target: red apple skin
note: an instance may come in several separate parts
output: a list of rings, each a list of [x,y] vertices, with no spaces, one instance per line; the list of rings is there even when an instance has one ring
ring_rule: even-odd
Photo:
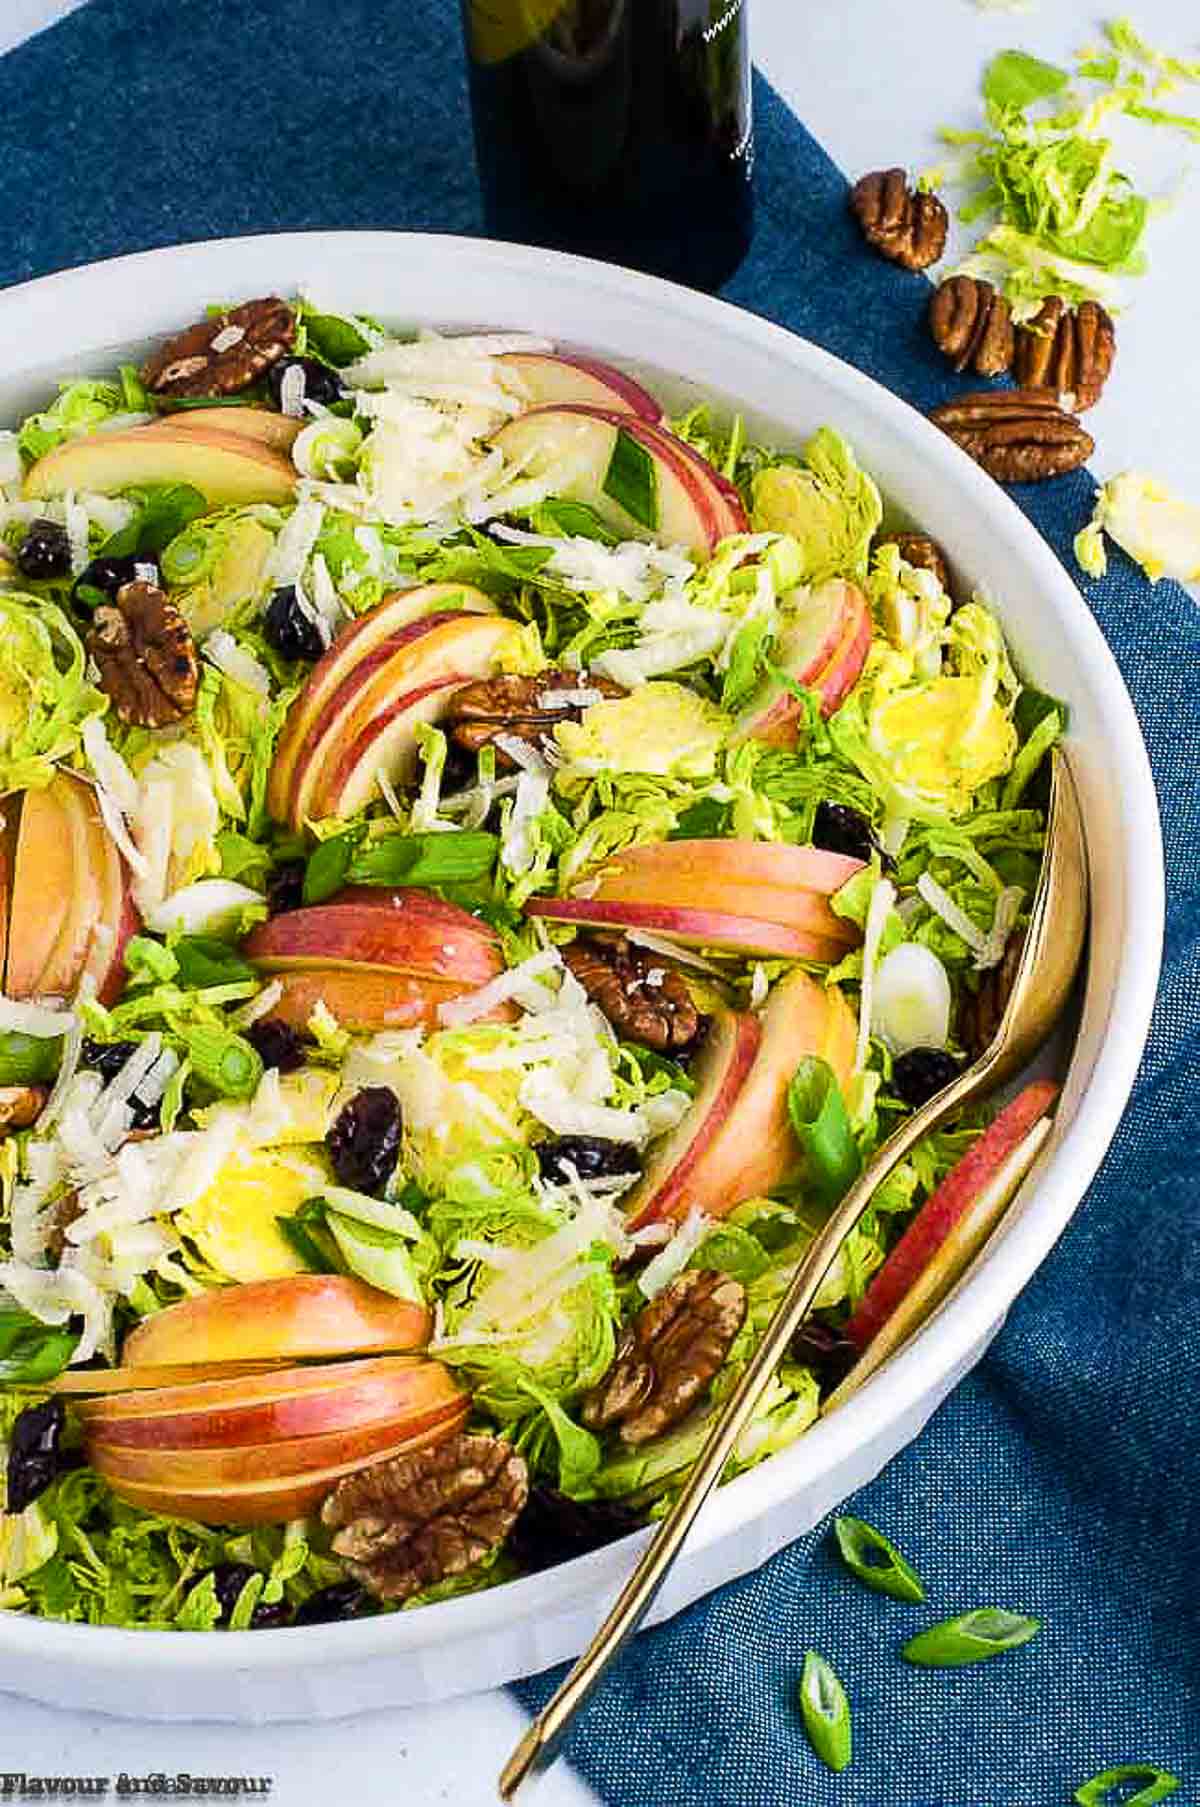
[[[770,890],[780,888],[829,896],[862,871],[864,863],[856,858],[813,846],[734,839],[699,838],[651,843],[627,849],[614,858],[613,864],[624,874],[644,877],[649,885],[657,876],[702,871],[706,874],[706,902],[709,884],[719,887],[726,881]]]
[[[531,407],[577,404],[592,405],[638,416],[654,424],[663,418],[663,409],[642,385],[614,367],[591,357],[559,351],[552,354],[517,352],[500,354],[498,361],[514,370],[526,384]]]
[[[872,641],[872,620],[868,601],[857,585],[833,578],[813,591],[801,613],[786,624],[781,633],[776,663],[797,682],[818,693],[822,717],[829,717],[841,703],[861,674]],[[751,738],[782,748],[795,747],[802,722],[802,704],[773,678],[767,678],[741,714],[733,738],[735,742]]]
[[[720,540],[724,525],[724,500],[704,478],[679,442],[645,420],[615,410],[575,404],[527,410],[499,430],[492,441],[508,458],[535,461],[539,446],[552,447],[558,457],[569,447],[580,456],[580,466],[562,491],[565,496],[595,506],[617,531],[636,535],[639,531],[604,493],[603,483],[618,431],[624,431],[647,450],[656,465],[659,494],[659,525],[652,537],[662,544],[680,544],[693,553],[708,555]]]
[[[798,968],[783,977],[774,988],[763,1013],[762,1038],[756,1060],[721,1133],[708,1152],[686,1205],[698,1204],[710,1216],[720,1217],[748,1198],[768,1194],[783,1181],[799,1172],[803,1154],[794,1136],[787,1107],[787,1090],[800,1060],[811,1055],[826,1059],[843,1089],[852,1072],[856,1041],[857,1020],[837,986],[828,987]]]
[[[764,958],[802,959],[831,964],[838,962],[846,948],[845,941],[814,934],[773,921],[723,913],[703,907],[689,909],[632,902],[604,902],[596,899],[531,897],[524,906],[527,915],[603,929],[623,929],[653,933],[686,946],[706,947],[725,952]]]
[[[369,1351],[403,1351],[421,1349],[429,1337],[430,1317],[425,1307],[395,1298],[349,1276],[299,1274],[223,1287],[169,1306],[140,1323],[125,1340],[122,1360],[127,1367],[181,1362],[318,1357]]]
[[[715,1011],[694,1068],[697,1089],[687,1114],[652,1152],[641,1180],[623,1202],[630,1230],[670,1217],[685,1215],[691,1198],[691,1189],[711,1147],[722,1134],[755,1061],[762,1038],[761,1022],[753,1012]]]
[[[346,1475],[367,1465],[358,1458],[322,1470],[288,1474],[271,1481],[237,1484],[219,1481],[210,1487],[189,1489],[137,1483],[119,1477],[107,1477],[114,1492],[131,1504],[146,1510],[213,1525],[240,1525],[281,1522],[314,1515],[331,1489]],[[465,1422],[469,1405],[465,1402],[459,1413],[378,1453],[378,1460],[409,1453],[447,1439]]]
[[[227,1449],[329,1434],[386,1421],[411,1420],[415,1429],[461,1403],[462,1392],[439,1362],[397,1357],[329,1363],[319,1370],[323,1384],[313,1385],[309,1369],[278,1369],[273,1375],[217,1380],[196,1387],[165,1386],[144,1394],[131,1394],[80,1406],[80,1417],[94,1441],[125,1448],[160,1449]]]
[[[672,444],[681,448],[697,468],[714,491],[718,506],[722,537],[749,532],[750,524],[740,493],[734,483],[720,472],[695,448],[671,434]]]
[[[505,963],[494,930],[468,912],[415,889],[381,887],[368,902],[360,897],[374,888],[354,888],[325,903],[283,913],[255,927],[241,946],[246,958],[270,971],[282,960],[290,965],[349,964],[388,968],[456,981],[465,987],[478,988],[499,975]]]
[[[41,978],[65,926],[74,893],[73,845],[66,797],[70,781],[59,774],[48,785],[25,793],[15,841],[6,979],[7,994],[18,1000],[37,996]]]
[[[140,1485],[206,1489],[277,1482],[281,1477],[309,1473],[352,1462],[363,1466],[392,1452],[398,1444],[452,1421],[461,1421],[465,1400],[461,1398],[417,1420],[404,1415],[345,1426],[329,1432],[260,1444],[198,1448],[131,1448],[92,1438],[86,1444],[89,1464],[110,1479],[121,1479]]]
[[[704,842],[690,856],[665,862],[626,862],[620,855],[605,867],[587,902],[652,904],[657,907],[690,908],[697,897],[703,897],[705,907],[729,915],[771,922],[851,946],[860,938],[857,927],[834,913],[824,892],[783,884],[766,885],[745,875],[729,876],[723,871],[715,872],[705,858]],[[687,849],[689,842],[672,844]]]
[[[470,585],[442,584],[395,592],[385,596],[377,607],[356,618],[335,639],[314,666],[301,693],[292,704],[276,746],[266,802],[274,820],[285,821],[294,765],[307,735],[346,678],[379,646],[436,615],[455,612],[494,612],[494,604]]]
[[[127,1365],[89,1375],[71,1370],[53,1385],[80,1393],[89,1377],[99,1391],[79,1403],[80,1416],[106,1436],[118,1435],[115,1426],[160,1416],[174,1421],[191,1413],[223,1414],[244,1408],[257,1411],[280,1401],[324,1395],[339,1387],[401,1381],[412,1398],[428,1393],[436,1363],[419,1353],[392,1355],[364,1355],[297,1365],[290,1360]]]
[[[357,1033],[439,1026],[438,1007],[475,989],[472,985],[392,970],[315,965],[297,970],[287,970],[273,975],[283,988],[281,997],[272,1008],[272,1017],[303,1031],[319,1003],[323,1003],[345,1029]],[[505,1022],[513,1020],[515,1009],[505,1004],[478,1021]]]
[[[515,630],[509,619],[476,611],[451,611],[431,614],[402,629],[382,648],[373,649],[347,677],[315,721],[296,754],[288,805],[293,826],[301,827],[306,817],[327,813],[354,814],[374,793],[378,768],[386,761],[401,783],[406,782],[417,759],[416,725],[439,717],[453,692],[439,687],[445,679],[463,682],[488,675]],[[390,656],[380,658],[380,652],[391,646]]]
[[[1060,1090],[1054,1082],[1036,1080],[1025,1087],[997,1116],[924,1203],[869,1284],[865,1294],[843,1329],[860,1351],[865,1349],[941,1246],[945,1238],[1007,1158],[1052,1105]]]
[[[872,620],[868,602],[856,586],[848,586],[855,592],[850,606],[852,613],[844,637],[817,682],[816,687],[821,697],[821,713],[826,719],[836,711],[857,682],[867,658],[872,641]]]
[[[430,681],[381,706],[353,739],[348,739],[332,749],[312,799],[310,813],[317,817],[330,816],[349,818],[365,807],[377,790],[377,774],[382,767],[394,785],[402,787],[413,781],[418,760],[417,724],[434,726],[444,715],[456,690],[472,679],[473,673],[461,672]]]
[[[388,692],[393,682],[402,683],[415,647],[444,625],[459,618],[457,611],[441,611],[410,621],[382,640],[377,638],[362,648],[359,656],[334,668],[341,673],[340,682],[330,687],[327,677],[322,677],[320,702],[316,709],[302,708],[321,664],[319,660],[305,689],[292,705],[273,760],[272,780],[282,761],[289,778],[286,799],[279,798],[268,788],[268,805],[274,811],[276,801],[281,801],[283,813],[275,818],[296,825],[303,822],[309,796],[321,776],[325,759],[347,736],[357,734],[363,712],[368,720],[377,700],[375,685]],[[289,732],[294,714],[299,711],[302,728],[294,743]]]

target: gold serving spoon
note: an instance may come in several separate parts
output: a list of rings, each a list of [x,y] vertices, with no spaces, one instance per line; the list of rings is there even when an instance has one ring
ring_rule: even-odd
[[[1078,801],[1064,755],[1056,748],[1051,755],[1051,791],[1043,865],[1020,963],[997,1031],[986,1052],[896,1129],[843,1198],[802,1259],[755,1352],[715,1422],[674,1507],[662,1523],[587,1649],[516,1747],[498,1780],[501,1800],[511,1802],[526,1777],[552,1763],[571,1724],[652,1605],[702,1505],[720,1477],[757,1404],[847,1238],[865,1212],[876,1189],[917,1142],[956,1111],[991,1092],[1023,1067],[1048,1037],[1065,1004],[1082,955],[1087,923],[1087,865]],[[1032,1130],[980,1198],[948,1264],[939,1264],[940,1283],[935,1292],[917,1285],[915,1304],[902,1303],[900,1337],[912,1332],[945,1293],[998,1220],[1049,1132],[1045,1117]],[[840,1403],[899,1343],[893,1332],[875,1356],[875,1342],[829,1404]]]

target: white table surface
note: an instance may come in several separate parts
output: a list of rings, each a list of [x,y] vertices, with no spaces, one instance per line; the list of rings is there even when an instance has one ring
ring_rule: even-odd
[[[283,1807],[305,1807],[336,1795],[361,1807],[407,1802],[413,1807],[492,1807],[494,1776],[525,1723],[508,1694],[499,1691],[433,1708],[380,1713],[326,1725],[241,1728],[207,1724],[172,1726],[61,1712],[11,1697],[3,1698],[3,1769],[36,1775],[172,1773],[274,1775],[271,1800]],[[940,124],[974,124],[979,72],[993,50],[1018,44],[1052,59],[1066,57],[1096,26],[1084,8],[1049,0],[1022,16],[982,12],[967,0],[846,0],[832,7],[791,0],[750,0],[757,63],[847,175],[894,163],[921,169],[941,159],[933,130]],[[1151,228],[1152,275],[1129,286],[1130,306],[1119,325],[1120,354],[1114,378],[1087,422],[1099,445],[1092,466],[1101,478],[1128,467],[1147,468],[1200,501],[1200,365],[1193,342],[1200,263],[1200,195],[1195,191],[1196,147],[1176,135],[1143,131],[1130,135],[1129,165],[1141,179],[1166,192],[1191,168],[1194,181],[1175,209]],[[1137,0],[1136,22],[1154,43],[1195,56],[1200,50],[1193,0]],[[0,54],[86,0],[0,0]],[[537,1807],[585,1807],[596,1799],[561,1763],[536,1791]],[[1186,108],[1200,111],[1200,89]]]

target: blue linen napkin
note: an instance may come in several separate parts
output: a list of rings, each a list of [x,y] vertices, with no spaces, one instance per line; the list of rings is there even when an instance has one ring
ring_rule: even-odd
[[[1169,878],[1165,978],[1137,1091],[1102,1171],[1067,1234],[1014,1308],[993,1350],[908,1450],[850,1505],[894,1538],[927,1580],[928,1607],[908,1607],[862,1590],[840,1570],[822,1526],[761,1569],[640,1639],[602,1690],[567,1751],[611,1807],[776,1807],[783,1802],[868,1807],[1052,1807],[1097,1768],[1150,1757],[1185,1777],[1180,1801],[1200,1799],[1200,1619],[1196,1578],[1200,1452],[1200,1199],[1195,1102],[1200,1093],[1200,786],[1198,776],[1200,613],[1178,585],[1151,586],[1119,552],[1104,582],[1082,581],[1070,558],[1072,535],[1090,510],[1091,480],[1085,473],[1012,492],[1081,585],[1116,655],[1141,717],[1162,802]],[[96,0],[0,63],[0,284],[122,251],[214,235],[311,226],[481,230],[455,14],[447,0]],[[761,80],[756,89],[761,181],[757,241],[727,297],[820,342],[924,409],[956,390],[923,327],[924,284],[867,254],[845,212],[845,178]],[[1034,1644],[981,1668],[917,1671],[899,1661],[898,1646],[923,1623],[983,1603],[1035,1613],[1046,1627]],[[807,1750],[794,1699],[806,1646],[826,1654],[848,1686],[856,1714],[854,1766],[835,1778]],[[557,1673],[517,1687],[530,1710],[544,1703]]]

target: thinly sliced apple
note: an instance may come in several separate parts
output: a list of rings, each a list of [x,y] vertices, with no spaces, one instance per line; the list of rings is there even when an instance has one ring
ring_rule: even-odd
[[[436,724],[446,713],[456,692],[476,674],[457,671],[407,692],[384,706],[364,725],[363,729],[328,761],[326,773],[311,802],[310,814],[348,819],[362,811],[379,793],[379,776],[382,771],[394,787],[406,788],[417,774],[419,747],[417,728]]]
[[[719,1008],[714,1014],[694,1067],[696,1089],[690,1108],[676,1127],[653,1148],[641,1179],[622,1202],[632,1229],[657,1220],[685,1215],[693,1200],[693,1186],[702,1174],[707,1152],[721,1136],[753,1067],[762,1040],[762,1026],[756,1014]]]
[[[195,1413],[222,1415],[228,1411],[318,1395],[352,1381],[356,1385],[437,1366],[422,1354],[363,1355],[296,1365],[294,1360],[124,1365],[116,1369],[63,1375],[53,1389],[84,1393],[84,1382],[92,1378],[101,1389],[80,1402],[81,1419],[107,1437],[122,1437],[117,1426],[161,1415],[166,1420]]]
[[[155,433],[172,432],[198,433],[205,436],[213,432],[230,434],[251,440],[289,457],[295,440],[306,421],[267,409],[248,406],[177,409],[151,424]]]
[[[822,1415],[837,1409],[915,1333],[961,1279],[998,1226],[1052,1131],[1052,1118],[1043,1115],[1001,1163],[963,1211],[892,1312],[876,1332],[848,1375],[822,1403]]]
[[[277,1369],[273,1374],[218,1379],[205,1386],[162,1385],[154,1391],[83,1403],[78,1414],[90,1437],[116,1448],[228,1448],[259,1442],[328,1433],[352,1425],[394,1419],[399,1413],[412,1418],[414,1427],[459,1404],[463,1392],[440,1362],[401,1356],[328,1363],[310,1367]]]
[[[49,785],[26,792],[21,810],[14,857],[6,983],[7,994],[20,1000],[37,995],[41,976],[52,956],[71,909],[74,890],[74,852],[67,801],[68,782],[56,777]]]
[[[283,991],[271,1010],[272,1017],[303,1031],[320,1003],[350,1032],[367,1034],[379,1031],[438,1026],[440,1006],[476,988],[472,986],[419,974],[316,964],[306,968],[274,974]],[[508,1021],[513,1015],[512,1007],[502,1007],[488,1016],[488,1021]]]
[[[501,354],[499,361],[519,376],[531,407],[583,404],[634,415],[655,423],[662,419],[664,411],[644,387],[614,367],[594,358],[560,351],[552,354],[546,353],[512,352]]]
[[[367,1351],[407,1351],[421,1348],[428,1339],[431,1318],[423,1306],[392,1297],[350,1276],[302,1274],[219,1288],[163,1309],[140,1323],[125,1340],[123,1362],[128,1366],[274,1358],[325,1357]]]
[[[326,713],[297,754],[290,803],[292,825],[298,827],[309,817],[335,813],[343,816],[355,813],[376,793],[380,770],[401,784],[410,778],[417,758],[416,730],[420,723],[443,713],[452,693],[445,685],[452,678],[459,683],[489,675],[517,630],[506,617],[469,612],[447,612],[429,616],[396,633],[390,655],[375,663],[382,648],[373,650],[348,676],[328,704]]]
[[[866,1293],[844,1327],[845,1335],[860,1349],[864,1349],[891,1316],[969,1208],[1055,1100],[1059,1087],[1051,1081],[1035,1081],[1026,1086],[997,1116],[924,1203],[869,1284]]]
[[[443,583],[424,585],[386,595],[377,607],[360,616],[338,636],[314,666],[303,689],[291,707],[276,746],[268,790],[268,808],[275,821],[286,821],[295,763],[341,685],[366,658],[392,638],[430,616],[451,613],[495,613],[495,606],[483,592],[464,584]]]
[[[649,885],[660,874],[695,874],[698,870],[706,873],[705,901],[709,883],[719,887],[727,880],[769,888],[792,888],[830,896],[864,868],[861,860],[814,846],[745,840],[700,838],[650,843],[625,850],[613,858],[622,873],[643,875]]]
[[[162,1484],[142,1484],[114,1476],[108,1478],[114,1492],[129,1503],[147,1511],[188,1518],[206,1525],[276,1523],[313,1515],[338,1481],[366,1465],[357,1457],[319,1471],[288,1474],[270,1480],[239,1483],[220,1480],[210,1487],[185,1489]],[[400,1440],[374,1458],[380,1461],[417,1450],[446,1439],[464,1422],[470,1405],[465,1400],[458,1413],[413,1436]],[[102,1455],[94,1464],[100,1473],[105,1474]]]
[[[191,1448],[169,1447],[134,1448],[89,1437],[87,1446],[90,1463],[109,1480],[186,1489],[276,1483],[280,1477],[322,1470],[351,1460],[362,1466],[393,1452],[397,1444],[461,1418],[465,1402],[461,1394],[452,1402],[415,1420],[405,1412],[363,1422],[353,1420],[330,1431],[288,1439],[272,1437],[261,1443]]]
[[[710,497],[716,516],[720,538],[749,531],[749,520],[739,492],[735,484],[723,475],[694,447],[670,433],[659,424],[658,431],[672,453],[685,456]]]
[[[11,794],[0,801],[0,991],[7,991],[6,978],[10,913],[12,905],[15,859],[22,800],[22,793]]]
[[[859,587],[835,578],[806,593],[790,592],[794,604],[779,634],[774,659],[778,671],[819,694],[822,716],[833,714],[857,679],[870,647],[872,632],[870,608]],[[737,741],[752,738],[780,747],[794,746],[802,725],[803,707],[782,679],[772,674],[765,677],[738,719],[733,738]]]
[[[128,872],[123,857],[107,829],[93,791],[85,785],[90,867],[95,876],[99,901],[76,984],[89,979],[101,1004],[112,1003],[124,985],[124,950],[130,938],[136,932],[140,920],[132,899]]]
[[[102,859],[102,842],[93,833],[94,822],[104,832],[93,792],[88,785],[60,771],[53,782],[60,787],[71,848],[72,884],[70,903],[59,936],[36,985],[40,994],[68,998],[74,995],[100,917],[101,893],[99,864]]]
[[[231,1363],[187,1363],[130,1368],[96,1369],[69,1369],[46,1384],[46,1392],[77,1397],[91,1405],[133,1393],[147,1393],[170,1386],[179,1387],[235,1378],[276,1374],[282,1371],[284,1362],[263,1360]],[[413,1360],[420,1359],[398,1357],[394,1360]]]
[[[503,972],[503,958],[496,934],[490,926],[463,910],[417,890],[380,888],[373,897],[366,887],[342,894],[321,905],[285,912],[257,926],[241,945],[245,956],[269,973],[315,965],[398,970],[457,981],[474,990]]]
[[[586,406],[568,405],[530,410],[502,427],[493,440],[508,462],[530,477],[553,476],[557,495],[589,504],[613,530],[629,538],[649,538],[706,556],[720,540],[723,524],[709,486],[701,479],[691,459],[670,436],[634,416]],[[637,518],[605,490],[619,433],[623,433],[647,454],[652,480],[653,525]]]
[[[201,492],[210,507],[265,502],[285,505],[294,498],[297,474],[290,460],[271,448],[232,432],[180,430],[165,421],[123,431],[97,433],[73,439],[43,455],[27,473],[22,491],[27,499],[43,499],[78,490],[112,494],[143,485],[186,482]]]
[[[695,865],[669,868],[654,875],[652,906],[694,909],[696,897],[703,896],[705,909],[716,909],[725,914],[778,924],[850,946],[861,938],[857,926],[832,912],[825,895],[795,887],[765,886],[722,878],[718,885],[708,883],[704,867],[698,860]],[[598,888],[587,901],[610,903],[646,903],[651,901],[648,883],[642,872],[614,868],[605,871]]]
[[[849,1080],[855,1055],[856,1019],[839,988],[826,986],[798,968],[784,976],[773,989],[763,1014],[762,1041],[753,1067],[722,1132],[709,1150],[689,1201],[711,1215],[720,1217],[748,1198],[768,1194],[785,1179],[798,1173],[802,1156],[791,1127],[787,1106],[787,1089],[799,1062],[808,1055],[826,1059],[843,1088]]]
[[[704,948],[745,957],[800,959],[831,964],[842,958],[847,942],[763,919],[733,915],[701,905],[689,908],[634,902],[606,902],[596,899],[545,897],[531,897],[524,906],[528,915],[595,928],[634,930],[654,934],[684,946]]]

